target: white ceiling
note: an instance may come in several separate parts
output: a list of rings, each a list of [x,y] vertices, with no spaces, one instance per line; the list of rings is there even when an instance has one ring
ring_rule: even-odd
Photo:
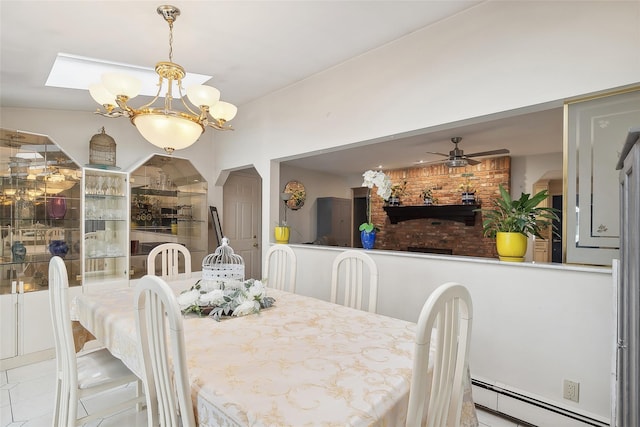
[[[192,72],[213,75],[208,83],[220,89],[223,99],[238,105],[240,115],[243,104],[285,87],[337,64],[477,5],[483,1],[344,1],[265,1],[173,1],[182,11],[174,25],[173,60]],[[95,111],[96,104],[85,90],[44,87],[56,55],[60,52],[153,68],[156,62],[168,60],[168,25],[156,11],[159,1],[20,1],[0,0],[0,106],[7,107]],[[561,150],[562,112],[557,108],[553,112],[521,115],[488,124],[456,124],[452,129],[430,130],[427,135],[395,138],[392,145],[381,144],[385,167],[405,167],[418,160],[437,160],[438,156],[426,157],[425,151],[448,152],[453,146],[449,140],[454,136],[464,137],[460,147],[468,153],[506,147],[516,156]],[[371,158],[356,149],[338,156],[329,154],[297,165],[327,170],[361,170],[379,165],[381,157]]]

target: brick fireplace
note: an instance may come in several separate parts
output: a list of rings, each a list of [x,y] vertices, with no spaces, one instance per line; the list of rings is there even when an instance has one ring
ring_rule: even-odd
[[[439,218],[421,218],[401,221],[396,224],[391,224],[389,217],[383,208],[383,201],[374,195],[372,210],[372,222],[381,226],[381,230],[376,239],[376,249],[380,249],[436,253],[480,257],[497,257],[494,240],[482,236],[482,214],[477,212],[474,225],[467,225],[463,222]],[[485,159],[478,165],[461,168],[449,168],[443,164],[386,171],[394,184],[400,184],[406,180],[407,195],[401,198],[401,206],[417,206],[425,204],[419,195],[424,188],[432,188],[433,195],[437,200],[437,205],[460,205],[462,201],[460,185],[468,180],[476,192],[476,203],[488,208],[491,200],[499,195],[498,185],[502,184],[508,192],[510,188],[510,156]]]

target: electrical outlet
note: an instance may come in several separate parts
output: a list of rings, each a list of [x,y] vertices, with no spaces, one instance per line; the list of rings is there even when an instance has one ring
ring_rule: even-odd
[[[580,383],[565,379],[563,383],[563,398],[575,402],[579,402],[579,384]]]

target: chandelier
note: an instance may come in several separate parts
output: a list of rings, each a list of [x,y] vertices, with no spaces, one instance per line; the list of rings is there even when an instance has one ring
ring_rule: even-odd
[[[235,117],[237,110],[235,105],[220,100],[220,91],[212,86],[198,85],[187,88],[186,96],[196,108],[190,107],[183,96],[182,80],[186,73],[183,67],[173,62],[173,24],[181,10],[171,5],[158,6],[157,11],[169,25],[169,61],[156,63],[155,70],[159,77],[157,94],[150,102],[138,108],[128,106],[128,101],[139,94],[142,84],[137,78],[121,73],[106,73],[102,75],[101,82],[88,86],[93,99],[105,108],[105,113],[98,109],[95,113],[107,117],[128,117],[144,138],[152,144],[163,149],[170,154],[175,150],[187,148],[198,139],[208,126],[218,130],[234,130],[226,123]],[[173,97],[172,93],[175,82],[180,100],[186,111],[173,110],[172,105]],[[164,87],[164,105],[159,107],[152,106],[161,96]]]

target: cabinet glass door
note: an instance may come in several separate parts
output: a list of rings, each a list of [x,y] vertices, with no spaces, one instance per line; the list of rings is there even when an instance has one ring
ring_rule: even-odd
[[[80,285],[80,192],[81,168],[52,141],[47,136],[4,129],[0,129],[0,294],[23,293],[48,289],[48,264],[52,255],[59,255],[64,259],[68,272],[70,286]]]
[[[83,286],[128,286],[129,272],[129,264],[128,260],[129,250],[129,193],[128,174],[124,172],[89,168],[84,168],[83,207],[84,216],[83,227],[83,243],[84,255],[83,272]]]

